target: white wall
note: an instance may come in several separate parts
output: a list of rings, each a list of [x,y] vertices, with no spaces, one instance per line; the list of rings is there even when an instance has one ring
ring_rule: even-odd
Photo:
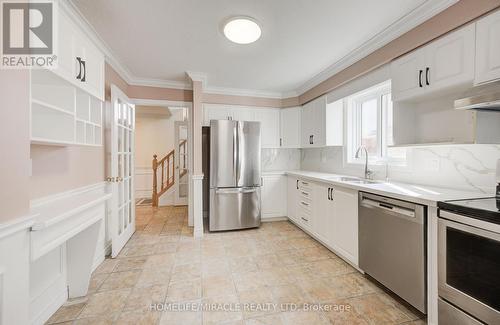
[[[172,114],[169,118],[155,117],[143,117],[139,115],[136,118],[135,145],[136,149],[135,158],[135,164],[136,168],[142,168],[144,167],[151,168],[152,159],[154,154],[157,154],[159,159],[163,157],[169,152],[174,149],[174,121],[183,121],[183,112],[180,110],[172,110]]]
[[[136,150],[135,157],[135,186],[136,198],[150,198],[152,190],[152,163],[153,155],[157,154],[159,160],[169,152],[174,149],[175,129],[174,125],[175,121],[182,121],[184,117],[184,112],[180,109],[171,109],[171,116],[141,116],[139,113],[136,117],[136,123],[135,146]],[[166,193],[165,196],[171,198],[163,204],[173,204],[173,196]]]

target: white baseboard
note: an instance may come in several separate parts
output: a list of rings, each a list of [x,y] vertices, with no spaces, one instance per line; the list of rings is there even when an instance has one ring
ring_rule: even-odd
[[[58,292],[53,299],[35,318],[31,320],[31,325],[41,325],[45,324],[56,311],[67,301],[68,295],[67,288],[63,286]]]
[[[111,253],[111,242],[109,242],[105,247],[104,249],[97,252],[96,251],[96,255],[95,255],[92,267],[92,273],[105,259],[105,257]],[[100,246],[100,245],[98,242],[98,246]]]
[[[284,216],[280,217],[262,217],[261,222],[272,222],[283,221],[287,221],[288,219],[288,217]]]

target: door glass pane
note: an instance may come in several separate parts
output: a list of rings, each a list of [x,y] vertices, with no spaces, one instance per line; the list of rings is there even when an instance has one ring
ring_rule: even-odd
[[[118,195],[118,200],[119,198],[118,205],[120,208],[124,201],[123,191],[124,193],[123,186],[123,182],[119,182],[117,185],[119,194]]]
[[[446,231],[446,282],[451,286],[484,303],[500,312],[500,242],[491,239],[448,227]]]
[[[121,154],[118,154],[118,175],[119,177],[123,177],[123,156],[125,155]]]
[[[130,210],[129,217],[129,224],[133,223],[132,222],[132,218],[133,212],[132,207],[132,203],[130,200],[129,205],[129,212]]]
[[[132,176],[132,155],[129,155],[129,159],[128,160],[129,166],[128,168],[129,172],[128,176]]]
[[[129,224],[128,219],[129,221],[129,213],[128,204],[124,206],[124,210],[123,219],[124,229],[127,229]]]
[[[365,147],[370,155],[378,156],[378,116],[377,99],[374,98],[366,101],[361,104],[361,145]]]
[[[128,179],[123,181],[124,185],[124,199],[123,203],[128,202],[129,196],[129,181]]]
[[[123,231],[124,227],[123,229],[123,209],[119,209],[118,218],[118,234],[120,235]]]

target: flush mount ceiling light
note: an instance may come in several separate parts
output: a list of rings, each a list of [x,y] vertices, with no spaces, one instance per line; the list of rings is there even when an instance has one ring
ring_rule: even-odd
[[[261,36],[261,29],[257,22],[253,18],[249,17],[239,16],[241,17],[233,17],[228,20],[224,25],[223,30],[224,35],[231,41],[238,44],[249,44],[254,42],[258,40]]]

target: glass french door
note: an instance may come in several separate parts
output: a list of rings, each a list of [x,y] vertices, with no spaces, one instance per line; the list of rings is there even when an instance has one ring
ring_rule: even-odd
[[[134,184],[134,146],[135,124],[135,107],[124,93],[117,86],[112,85],[111,90],[111,119],[110,123],[111,139],[110,147],[111,163],[110,170],[111,174],[108,180],[111,185],[113,194],[110,225],[112,245],[112,258],[116,257],[135,231],[135,207]]]
[[[174,135],[175,144],[175,205],[188,205],[188,200],[189,173],[188,164],[189,164],[188,157],[188,127],[187,122],[175,122],[175,137]]]

